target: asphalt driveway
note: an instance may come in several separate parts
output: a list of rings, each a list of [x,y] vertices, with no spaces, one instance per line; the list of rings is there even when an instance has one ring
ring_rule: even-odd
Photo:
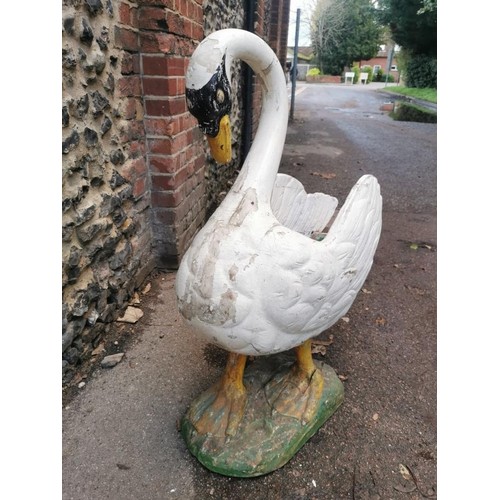
[[[436,124],[395,122],[380,108],[388,98],[369,86],[307,85],[296,96],[294,121],[290,123],[280,171],[296,176],[309,191],[321,191],[337,196],[341,205],[357,179],[367,172],[379,178],[384,202],[382,235],[370,275],[344,321],[340,321],[319,337],[331,342],[323,354],[314,355],[332,366],[344,380],[345,403],[286,466],[266,476],[252,479],[227,478],[207,471],[189,454],[178,431],[178,422],[192,399],[219,377],[226,359],[226,353],[192,337],[177,312],[173,288],[175,273],[155,272],[140,295],[143,318],[134,325],[116,324],[106,345],[106,354],[125,352],[123,360],[113,368],[92,370],[74,396],[65,398],[63,412],[63,499],[73,500],[239,499],[407,499],[435,498],[437,485],[436,456]]]

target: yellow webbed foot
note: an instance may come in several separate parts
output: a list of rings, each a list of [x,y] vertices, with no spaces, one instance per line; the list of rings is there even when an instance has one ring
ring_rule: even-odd
[[[308,341],[296,349],[297,357],[297,361],[288,372],[278,374],[265,386],[265,391],[268,402],[272,409],[284,415],[296,418],[304,424],[309,423],[316,413],[320,402],[323,391],[324,379],[322,373],[316,366],[312,358],[310,341]]]
[[[267,384],[265,389],[267,400],[273,411],[298,419],[304,424],[309,423],[314,416],[319,406],[323,390],[323,384],[324,380],[320,370],[316,369],[311,375],[299,369],[294,365],[287,373],[278,375]]]
[[[195,428],[198,433],[219,437],[227,437],[234,436],[243,417],[247,399],[246,392],[243,382],[243,374],[246,361],[246,356],[231,353],[222,379],[211,387],[199,398],[198,403],[191,407],[188,413],[187,418]]]
[[[246,403],[246,391],[237,390],[233,387],[224,387],[222,380],[207,390],[203,396],[203,404],[189,409],[188,417],[198,433],[210,435],[218,437],[231,436],[235,435],[239,424],[243,417]]]

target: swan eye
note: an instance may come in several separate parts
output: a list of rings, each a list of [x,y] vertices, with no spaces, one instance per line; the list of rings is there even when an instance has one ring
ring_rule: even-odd
[[[221,89],[217,89],[216,95],[216,99],[218,103],[223,103],[225,99],[225,95],[223,90]]]

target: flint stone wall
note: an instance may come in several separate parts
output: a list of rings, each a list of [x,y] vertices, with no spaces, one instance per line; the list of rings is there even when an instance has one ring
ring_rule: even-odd
[[[137,62],[137,49],[132,40],[123,40],[122,33],[123,27],[133,14],[135,4],[108,0],[67,0],[63,2],[62,39],[62,239],[63,330],[62,343],[64,380],[71,378],[78,363],[89,358],[93,349],[109,328],[110,323],[120,315],[136,287],[152,269],[154,264],[151,253],[152,233],[149,218],[150,198],[146,168],[142,101],[126,92],[124,76],[133,72]]]

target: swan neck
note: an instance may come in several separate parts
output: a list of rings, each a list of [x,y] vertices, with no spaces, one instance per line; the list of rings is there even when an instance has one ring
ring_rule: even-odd
[[[236,36],[230,40],[227,46],[228,59],[225,63],[230,64],[232,59],[240,59],[247,63],[255,73],[261,84],[262,94],[262,105],[259,123],[253,142],[233,189],[244,191],[248,188],[255,189],[260,202],[269,203],[279,167],[285,141],[288,119],[288,99],[285,79],[283,70],[275,54],[265,42],[255,35],[249,32],[237,30],[226,30],[230,32],[237,32]]]

